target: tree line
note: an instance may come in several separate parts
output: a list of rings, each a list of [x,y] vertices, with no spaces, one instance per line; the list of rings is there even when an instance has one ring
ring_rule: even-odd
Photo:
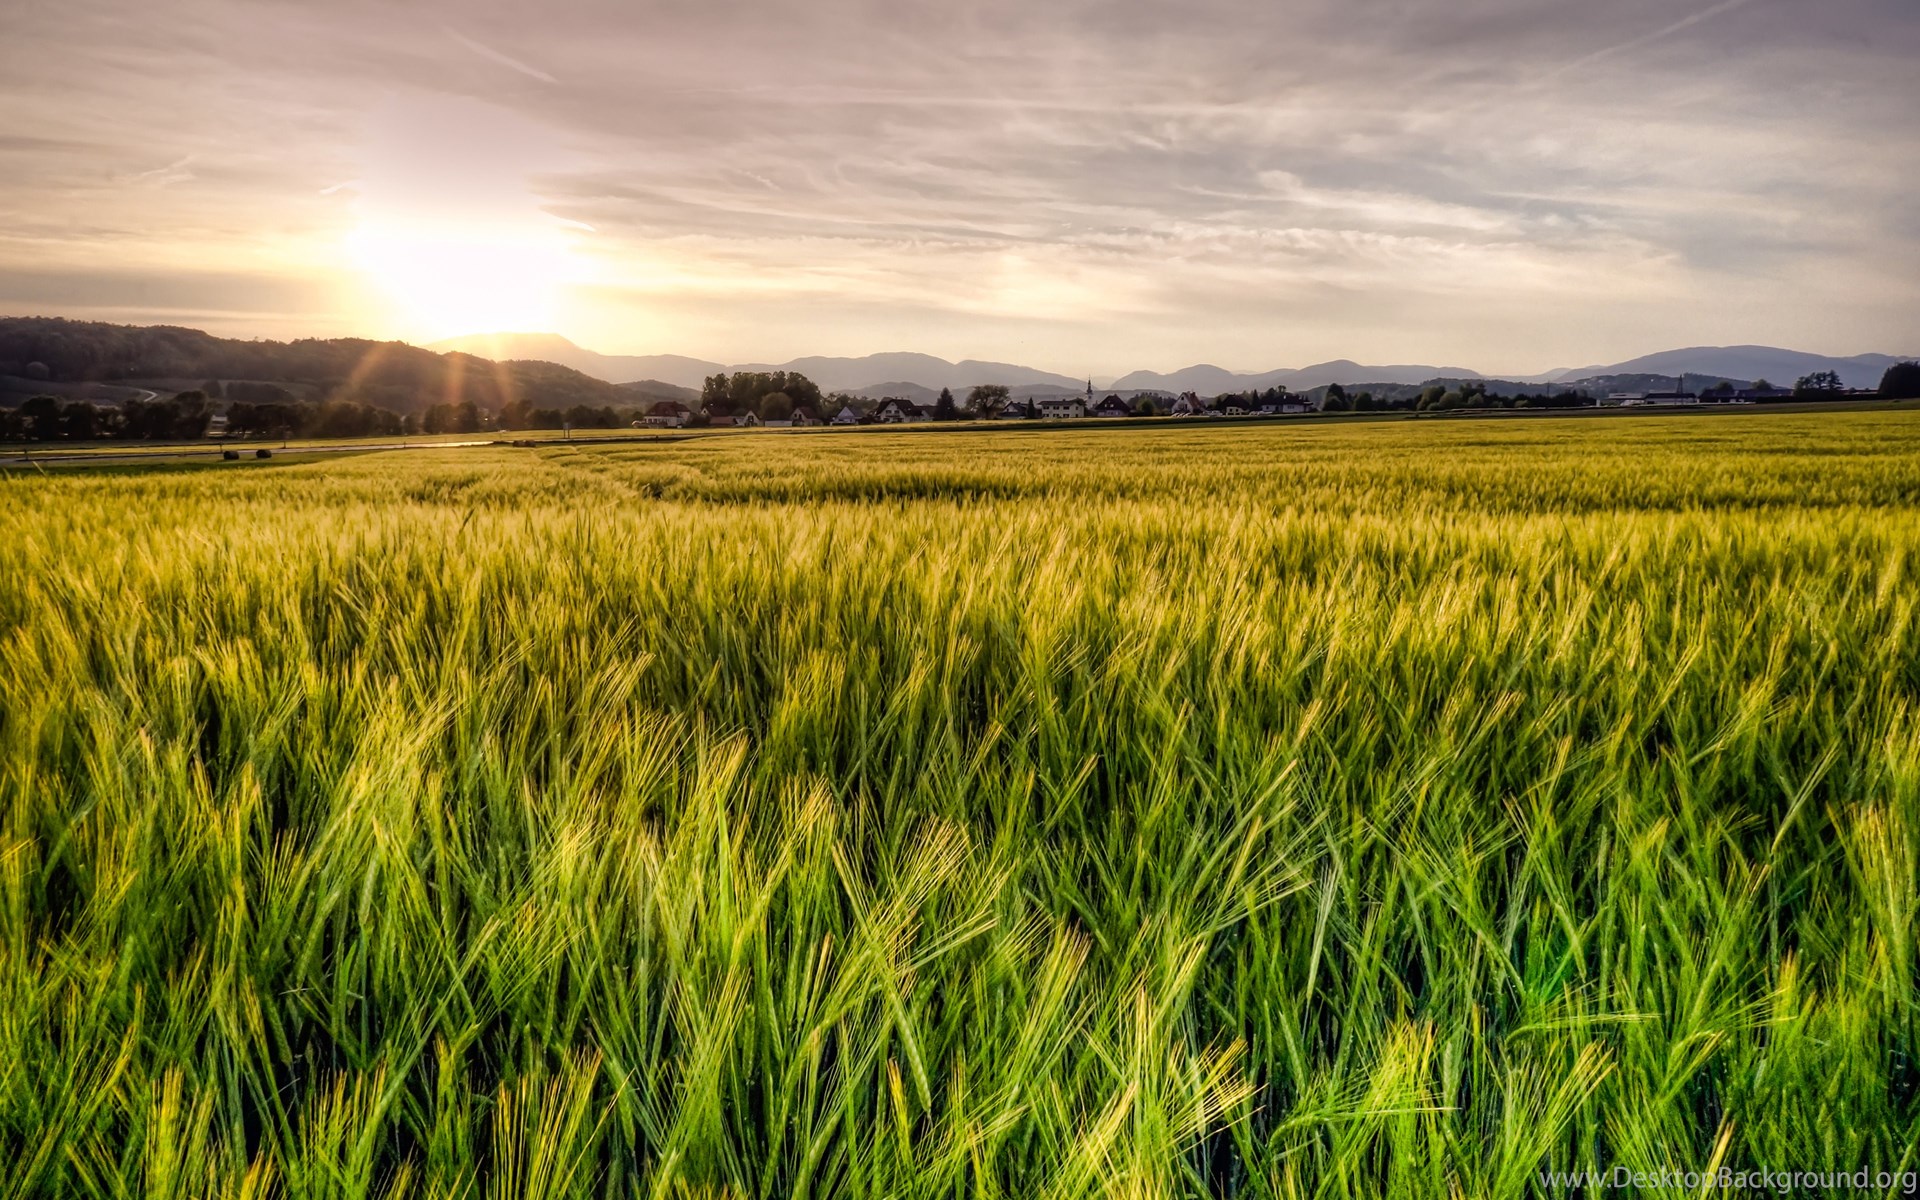
[[[474,433],[496,430],[623,428],[641,421],[649,403],[543,405],[517,395],[493,409],[474,397],[433,402],[407,412],[338,395],[320,402],[304,400],[277,384],[247,381],[214,382],[167,397],[129,401],[116,407],[40,394],[13,408],[0,408],[0,442],[34,442],[121,439],[176,440],[205,438],[220,415],[226,435],[241,438],[335,438]],[[845,406],[867,414],[877,402],[843,393],[824,394],[816,383],[796,371],[722,373],[706,378],[694,424],[751,413],[760,420],[785,420],[804,408],[825,421]],[[1322,412],[1449,411],[1468,409],[1560,409],[1594,405],[1591,395],[1573,390],[1495,395],[1483,381],[1459,381],[1382,394],[1332,384],[1321,391],[1318,406]],[[1273,388],[1225,393],[1204,401],[1192,392],[1173,398],[1157,394],[1138,395],[1129,403],[1113,392],[1105,399],[1122,403],[1135,416],[1167,415],[1184,399],[1187,411],[1252,411],[1294,403],[1310,404],[1313,398]],[[981,385],[970,390],[964,403],[943,387],[930,413],[934,420],[992,419],[1012,413],[1035,415],[1034,401],[1014,399],[1005,385]],[[1877,392],[1888,399],[1920,398],[1920,361],[1889,366]],[[1797,400],[1848,396],[1836,373],[1818,372],[1799,378],[1790,395]],[[605,385],[623,400],[635,394]],[[1753,390],[1775,391],[1762,379]],[[543,369],[552,364],[512,364]]]
[[[294,400],[230,401],[221,407],[204,390],[194,389],[166,398],[129,401],[116,407],[50,395],[35,395],[14,408],[0,408],[0,442],[34,442],[116,440],[199,440],[215,430],[217,417],[224,417],[224,435],[240,439],[340,438],[481,432],[498,430],[625,428],[641,418],[642,408],[576,405],[563,409],[511,404],[495,415],[471,400],[434,404],[417,413],[402,413],[380,406],[339,399],[316,403]]]

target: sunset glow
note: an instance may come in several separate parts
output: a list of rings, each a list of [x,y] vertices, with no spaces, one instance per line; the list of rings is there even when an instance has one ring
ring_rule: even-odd
[[[860,4],[847,0],[670,6],[647,15],[596,0],[548,11],[478,0],[371,3],[80,0],[10,13],[0,188],[0,311],[181,324],[248,338],[351,334],[418,339],[510,329],[558,333],[607,353],[688,355],[725,363],[897,351],[1031,363],[1072,377],[1215,363],[1242,371],[1326,361],[1462,363],[1493,374],[1582,367],[1678,346],[1762,343],[1841,355],[1906,346],[1920,301],[1920,239],[1910,183],[1920,30],[1908,0],[1693,0],[1485,0],[1411,7],[1386,0],[1200,0],[1194,5]]]
[[[384,307],[383,324],[411,339],[428,341],[473,332],[549,329],[556,323],[563,288],[581,270],[558,229],[433,223],[419,220],[370,218],[357,226],[347,238],[351,261],[362,276],[369,302]]]

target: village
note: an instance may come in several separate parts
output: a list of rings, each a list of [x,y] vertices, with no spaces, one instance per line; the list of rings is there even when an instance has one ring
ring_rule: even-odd
[[[782,428],[791,427],[919,424],[948,419],[1008,421],[1047,421],[1152,417],[1203,418],[1296,415],[1317,411],[1315,403],[1306,396],[1275,390],[1257,397],[1223,396],[1208,402],[1192,391],[1175,396],[1160,392],[1136,392],[1130,399],[1114,392],[1096,400],[1091,380],[1084,395],[1046,395],[1013,399],[1004,388],[974,388],[964,408],[947,393],[944,403],[925,404],[893,395],[875,401],[843,394],[827,398],[820,406],[796,405],[785,416],[765,417],[739,405],[703,403],[698,407],[666,399],[649,406],[635,427],[680,428],[689,426]]]
[[[1438,382],[1407,394],[1375,396],[1371,390],[1351,394],[1338,384],[1306,394],[1275,388],[1264,392],[1230,393],[1206,399],[1191,391],[1175,395],[1157,391],[1110,393],[1098,399],[1090,380],[1084,394],[1011,397],[1005,388],[976,387],[964,406],[944,392],[941,402],[928,404],[895,395],[874,399],[839,393],[812,404],[777,407],[765,414],[725,400],[693,404],[667,399],[648,406],[634,428],[724,427],[782,428],[824,426],[905,425],[950,420],[991,421],[1066,421],[1086,419],[1167,418],[1205,419],[1256,418],[1394,410],[1449,411],[1513,408],[1654,408],[1765,404],[1807,397],[1804,379],[1799,389],[1778,388],[1762,380],[1744,388],[1724,380],[1697,391],[1686,390],[1684,375],[1671,390],[1615,391],[1595,396],[1584,390],[1500,393],[1488,390],[1484,382],[1449,385]],[[1835,390],[1818,396],[1872,395],[1869,391]]]

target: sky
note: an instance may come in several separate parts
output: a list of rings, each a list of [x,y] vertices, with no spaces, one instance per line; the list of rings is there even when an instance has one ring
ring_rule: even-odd
[[[186,325],[239,337],[366,336],[423,341],[477,332],[553,330],[604,353],[679,353],[726,363],[904,350],[1015,362],[1077,376],[1209,364],[1254,371],[1343,358],[1530,374],[1696,344],[1762,343],[1830,354],[1920,351],[1920,15],[1913,0],[946,0],[327,0],[9,0],[0,55],[0,312]]]

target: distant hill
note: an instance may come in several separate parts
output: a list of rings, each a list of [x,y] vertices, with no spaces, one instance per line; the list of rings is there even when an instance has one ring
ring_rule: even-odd
[[[619,384],[620,389],[631,393],[649,403],[668,400],[693,405],[700,400],[701,394],[698,389],[676,385],[657,380],[648,379]]]
[[[1657,373],[1639,372],[1609,373],[1565,379],[1550,386],[1557,388],[1574,388],[1596,396],[1605,396],[1618,393],[1639,393],[1669,391],[1675,388],[1676,376]],[[1687,392],[1698,393],[1725,383],[1736,389],[1748,389],[1756,380],[1749,378],[1723,376],[1700,372],[1689,372],[1684,380]],[[1791,388],[1797,377],[1785,380],[1767,379],[1771,384]]]
[[[1668,385],[1684,371],[1689,387],[1710,385],[1722,379],[1740,382],[1762,379],[1787,387],[1800,377],[1818,371],[1834,370],[1848,387],[1875,388],[1887,367],[1910,356],[1867,354],[1841,358],[1764,346],[1686,348],[1655,353],[1621,363],[1555,370],[1534,376],[1509,376],[1505,379],[1528,387],[1589,385],[1626,391],[1635,377],[1657,376]],[[1239,375],[1207,364],[1164,375],[1142,370],[1120,378],[1114,388],[1154,388],[1173,392],[1192,391],[1208,395],[1278,386],[1305,392],[1337,382],[1351,390],[1366,385],[1404,386],[1451,380],[1487,380],[1486,374],[1462,368],[1415,365],[1367,366],[1343,359],[1308,367]]]
[[[855,358],[804,357],[781,365],[749,364],[735,369],[764,371],[783,370],[800,372],[827,390],[863,391],[877,385],[905,381],[930,389],[950,388],[959,396],[976,385],[996,384],[1010,387],[1044,385],[1083,390],[1086,382],[1024,366],[968,359],[955,363],[929,355],[905,353],[884,353]]]
[[[37,317],[0,317],[0,376],[34,376],[43,368],[48,382],[65,385],[91,383],[166,392],[230,381],[282,385],[292,396],[313,400],[349,400],[412,414],[444,401],[473,401],[483,409],[497,412],[516,400],[531,408],[631,407],[633,394],[569,367],[545,361],[492,362],[464,353],[443,354],[402,343],[351,339],[303,339],[290,342],[226,340],[197,330],[167,326],[141,327]]]
[[[1660,352],[1609,365],[1576,369],[1553,373],[1556,380],[1584,380],[1637,375],[1654,375],[1670,381],[1684,372],[1691,388],[1697,375],[1705,384],[1721,378],[1745,381],[1764,379],[1778,386],[1791,387],[1799,377],[1822,371],[1836,371],[1845,387],[1877,388],[1886,369],[1904,357],[1881,354],[1864,354],[1848,357],[1834,357],[1765,346],[1746,345],[1722,347],[1694,347]]]
[[[1211,365],[1198,365],[1167,374],[1140,370],[1121,377],[1114,385],[1114,390],[1149,389],[1178,393],[1190,391],[1205,395],[1280,387],[1300,392],[1337,383],[1347,386],[1366,383],[1414,384],[1441,377],[1478,379],[1480,374],[1464,368],[1416,365],[1367,366],[1343,358],[1302,368],[1287,368],[1258,373],[1236,373]]]
[[[938,390],[913,383],[898,380],[856,389],[837,389],[865,399],[878,400],[888,398],[905,399],[917,405],[932,405],[938,400]],[[964,392],[955,391],[957,402],[964,402],[966,397]]]
[[[0,391],[10,398],[36,386],[61,394],[124,398],[215,383],[245,381],[249,387],[277,386],[303,400],[349,399],[409,414],[445,400],[471,400],[493,412],[515,402],[529,408],[636,407],[662,399],[693,403],[707,375],[738,370],[797,370],[828,392],[845,391],[871,398],[898,396],[929,405],[945,386],[962,402],[975,384],[1004,384],[1018,397],[1082,395],[1086,381],[1013,364],[893,352],[853,358],[807,357],[783,364],[731,366],[675,355],[622,356],[597,354],[554,334],[504,334],[456,339],[427,348],[361,339],[304,339],[288,342],[224,339],[196,330],[166,326],[139,327],[41,317],[0,317]],[[1620,363],[1511,378],[1519,385],[1644,391],[1648,377],[1664,383],[1685,371],[1690,386],[1763,379],[1784,387],[1811,372],[1834,370],[1848,387],[1873,388],[1898,356],[1868,353],[1841,359],[1760,345],[1669,350]],[[1096,393],[1197,392],[1204,396],[1280,387],[1304,392],[1338,382],[1350,390],[1419,385],[1436,380],[1487,380],[1486,375],[1462,368],[1417,365],[1369,366],[1343,360],[1249,374],[1203,364],[1166,374],[1136,370]]]
[[[724,365],[678,355],[608,355],[585,349],[557,334],[504,333],[466,336],[433,343],[427,349],[443,352],[461,352],[499,361],[536,359],[561,364],[603,381],[616,384],[638,380],[653,380],[698,390],[707,376],[728,370]]]
[[[950,387],[960,399],[977,384],[1002,384],[1019,396],[1082,394],[1086,381],[1019,365],[969,359],[957,363],[925,354],[885,353],[859,357],[807,357],[780,364],[750,363],[731,366],[676,355],[614,356],[588,351],[555,334],[494,334],[436,343],[432,349],[464,351],[494,358],[538,358],[565,364],[600,379],[619,382],[643,377],[697,390],[711,373],[742,371],[800,371],[827,391],[843,391],[874,398],[891,395],[930,403],[921,393]],[[1708,379],[1765,380],[1785,384],[1814,371],[1835,370],[1850,387],[1874,387],[1896,356],[1872,354],[1838,358],[1762,346],[1675,349],[1616,364],[1556,370],[1539,375],[1502,377],[1529,386],[1575,383],[1617,376],[1686,373]],[[1415,386],[1435,380],[1484,380],[1487,374],[1458,366],[1413,364],[1371,365],[1339,359],[1306,366],[1242,374],[1204,363],[1168,373],[1134,371],[1096,389],[1100,394],[1151,391],[1170,394],[1192,391],[1205,396],[1278,387],[1305,392],[1337,382],[1350,389],[1367,385]]]
[[[957,394],[979,384],[1044,385],[1084,390],[1085,381],[1018,365],[974,360],[955,363],[929,355],[909,353],[884,353],[855,358],[810,356],[779,364],[753,363],[727,365],[673,355],[627,356],[605,355],[581,348],[557,334],[505,334],[467,336],[432,344],[432,350],[467,352],[498,360],[536,358],[561,363],[610,382],[649,378],[697,390],[711,374],[740,371],[798,371],[826,390],[861,393],[903,382],[930,389],[952,388]]]

